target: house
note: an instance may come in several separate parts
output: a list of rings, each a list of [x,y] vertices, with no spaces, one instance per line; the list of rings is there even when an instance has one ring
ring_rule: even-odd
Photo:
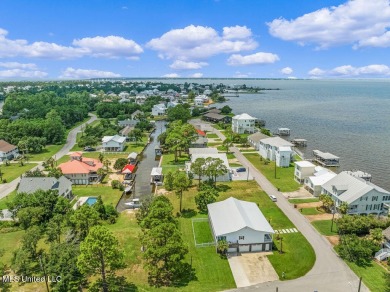
[[[9,160],[11,160],[16,157],[19,156],[18,147],[9,143],[4,140],[0,140],[0,161]]]
[[[197,133],[196,140],[191,142],[190,147],[193,148],[206,148],[207,146],[208,140],[204,131],[197,129],[195,129]]]
[[[205,152],[200,151],[197,153],[192,153],[191,156],[191,161],[186,163],[185,165],[187,174],[191,173],[191,164],[197,160],[195,159],[202,158],[206,159],[209,158],[218,159],[222,160],[223,164],[227,169],[228,170],[226,174],[221,175],[216,178],[216,181],[229,181],[231,180],[231,176],[230,169],[226,153],[209,153],[209,148],[198,148],[206,151],[203,151]],[[209,177],[204,175],[200,179],[204,181],[209,179]],[[199,177],[195,175],[194,174],[194,179],[199,179]]]
[[[137,95],[135,98],[135,100],[136,104],[143,105],[145,102],[147,97],[144,95]]]
[[[257,150],[259,150],[260,145],[260,140],[263,139],[268,138],[270,137],[260,132],[256,132],[256,133],[249,135],[248,138],[247,138],[250,145]]]
[[[224,240],[229,243],[228,252],[240,253],[247,252],[272,251],[272,236],[275,232],[256,204],[252,202],[243,201],[231,197],[223,201],[210,204],[207,205],[209,222],[216,245],[217,245],[219,240]]]
[[[125,127],[121,130],[120,130],[119,134],[121,134],[119,135],[126,138],[126,141],[129,141],[129,136],[128,138],[129,133],[131,133],[134,129],[134,127],[132,126],[127,126]]]
[[[135,170],[136,165],[134,164],[128,164],[126,165],[125,165],[123,169],[122,168],[121,172],[124,176],[124,180],[128,180],[132,179],[132,176]]]
[[[306,178],[313,175],[316,165],[315,165],[309,161],[297,161],[296,163],[295,161],[294,180],[301,184],[303,184]]]
[[[151,173],[151,183],[157,184],[161,184],[163,182],[163,178],[162,169],[161,167],[153,167]]]
[[[174,101],[171,101],[167,103],[167,108],[176,107],[178,104],[179,106],[179,103]]]
[[[339,157],[327,152],[323,152],[319,150],[313,150],[314,160],[315,161],[320,164],[320,165],[329,167],[334,166],[339,166]]]
[[[50,190],[54,190],[58,191],[58,195],[65,198],[70,199],[73,197],[72,192],[72,182],[64,176],[59,177],[61,178],[49,177],[22,177],[20,181],[18,186],[17,193],[25,193],[30,194],[40,190],[46,191]]]
[[[102,139],[102,145],[103,151],[114,152],[122,152],[124,149],[126,138],[118,135],[113,135],[115,136],[104,136]]]
[[[232,118],[232,131],[235,133],[241,134],[246,133],[254,133],[256,129],[255,126],[255,122],[257,118],[251,116],[245,113],[239,115],[237,115]]]
[[[312,194],[317,197],[322,194],[322,186],[331,179],[335,177],[336,175],[337,174],[325,168],[320,166],[316,166],[313,175],[310,176],[305,178],[304,185],[305,189],[309,191]]]
[[[126,119],[124,120],[118,121],[118,125],[121,127],[125,127],[129,126],[131,127],[135,127],[136,125],[139,121],[140,120],[130,119]]]
[[[293,154],[293,150],[291,148],[293,144],[279,137],[268,137],[270,138],[261,139],[259,143],[259,153],[264,159],[268,159],[272,161],[276,161],[276,165],[279,167],[288,167],[292,159]]]
[[[137,152],[133,152],[129,154],[127,158],[129,160],[129,164],[136,164],[137,160],[138,154]]]
[[[156,104],[158,105],[154,105],[152,109],[152,115],[155,116],[165,115],[166,113],[167,108],[166,108],[164,104]]]
[[[204,100],[202,96],[196,96],[194,99],[194,105],[200,107],[204,105]]]
[[[218,154],[218,152],[217,148],[189,148],[189,152],[190,158],[192,154]]]
[[[202,116],[203,120],[204,120],[215,123],[221,122],[226,123],[230,123],[232,118],[228,116],[212,113],[207,113]]]
[[[221,110],[216,108],[213,108],[209,110],[208,109],[207,113],[211,113],[220,114],[221,112]]]
[[[387,215],[390,201],[390,192],[383,189],[370,182],[358,177],[356,177],[344,171],[343,171],[327,182],[322,186],[322,193],[331,196],[331,197],[335,203],[336,208],[340,206],[344,202],[348,204],[348,214],[383,214]]]
[[[75,152],[70,155],[70,161],[63,163],[58,166],[61,170],[64,176],[70,180],[74,184],[84,184],[86,185],[95,182],[99,180],[98,170],[102,168],[103,164],[99,160],[90,158],[86,158],[82,157],[82,153],[78,152]]]

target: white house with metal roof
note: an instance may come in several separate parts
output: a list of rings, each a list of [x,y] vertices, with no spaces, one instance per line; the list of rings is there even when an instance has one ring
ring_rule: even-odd
[[[152,109],[152,115],[155,116],[165,115],[166,113],[167,108],[166,108],[165,104],[161,103],[161,104],[154,105]]]
[[[104,151],[115,151],[122,152],[124,149],[125,144],[126,140],[126,137],[124,137],[117,135],[113,135],[115,136],[104,136],[102,139],[102,147]]]
[[[309,161],[297,161],[295,163],[294,178],[298,183],[303,184],[306,178],[313,175],[315,170],[316,165],[315,165]]]
[[[279,137],[268,137],[270,138],[261,139],[259,143],[259,153],[264,159],[268,159],[272,161],[276,161],[276,165],[279,167],[289,167],[290,162],[292,161],[293,153],[292,148],[293,144]]]
[[[316,166],[313,174],[309,176],[304,179],[304,183],[305,189],[315,196],[317,196],[321,195],[322,191],[322,186],[331,179],[335,177],[336,175],[337,174],[325,168],[320,166]]]
[[[370,182],[358,177],[353,176],[347,172],[343,171],[327,182],[322,187],[322,193],[329,195],[335,203],[336,208],[345,202],[349,205],[348,214],[388,214],[388,205],[390,202],[390,192],[383,189]]]
[[[223,201],[210,204],[208,204],[208,217],[214,240],[217,244],[219,240],[226,240],[229,245],[228,252],[247,252],[270,251],[272,250],[272,236],[275,232],[256,204],[252,202],[243,201],[231,197]]]
[[[242,113],[244,114],[237,115],[232,118],[232,131],[235,133],[243,134],[244,133],[254,133],[256,128],[255,127],[255,122],[258,118],[253,117],[246,113]]]

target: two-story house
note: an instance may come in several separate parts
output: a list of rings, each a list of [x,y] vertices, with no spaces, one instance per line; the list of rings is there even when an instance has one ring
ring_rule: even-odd
[[[258,119],[245,113],[242,114],[238,115],[237,115],[232,118],[232,131],[235,133],[241,134],[246,133],[254,133],[256,128],[255,127],[255,121]]]
[[[122,136],[116,135],[112,136],[104,136],[102,139],[102,147],[104,151],[110,152],[114,151],[117,152],[121,152],[124,150],[126,139],[127,138]]]
[[[22,177],[18,186],[17,193],[25,193],[30,194],[40,190],[46,191],[50,190],[54,190],[58,191],[58,195],[65,198],[70,199],[72,198],[72,182],[64,176],[59,177],[61,178],[49,177]]]
[[[259,153],[264,159],[268,159],[271,161],[276,161],[276,165],[279,167],[289,167],[290,162],[292,161],[293,153],[292,148],[293,144],[279,137],[268,137],[270,138],[261,139],[259,143]]]
[[[154,105],[152,109],[152,115],[155,116],[165,115],[166,113],[167,108],[166,108],[165,104],[156,104],[158,105]]]
[[[18,156],[19,154],[17,146],[13,145],[9,143],[4,140],[0,140],[0,161],[9,160],[10,160]]]

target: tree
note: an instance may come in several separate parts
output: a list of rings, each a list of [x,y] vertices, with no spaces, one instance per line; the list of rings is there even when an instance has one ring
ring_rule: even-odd
[[[197,158],[191,165],[191,171],[193,174],[198,176],[198,190],[200,187],[203,174],[204,176],[205,168],[205,159],[203,158]]]
[[[228,171],[227,167],[224,164],[222,159],[209,157],[205,159],[206,166],[205,173],[209,178],[209,180],[214,182],[214,186],[216,184],[217,178],[218,177],[223,175],[227,173]]]
[[[172,204],[168,198],[164,196],[158,196],[153,199],[145,210],[141,208],[142,212],[141,214],[137,215],[137,219],[142,229],[150,229],[160,224],[165,222],[172,223],[177,225],[177,221],[172,214],[173,208]]]
[[[97,211],[101,220],[105,220],[106,218],[106,209],[103,203],[101,196],[99,195],[96,202],[92,206],[93,209]]]
[[[77,261],[77,266],[82,273],[94,275],[99,274],[101,275],[102,286],[101,287],[104,292],[110,291],[106,278],[108,273],[111,273],[124,266],[123,260],[124,256],[123,252],[118,247],[119,244],[117,239],[113,235],[105,226],[96,226],[92,227],[88,235],[80,245],[80,254]]]
[[[23,236],[22,239],[22,246],[21,248],[28,252],[29,256],[31,259],[36,257],[37,253],[37,244],[41,237],[41,231],[39,227],[35,226],[29,228]]]
[[[333,209],[334,205],[334,202],[330,196],[325,194],[321,194],[319,197],[319,199],[322,203],[324,208],[329,212]]]
[[[226,105],[222,107],[221,110],[221,114],[225,114],[226,115],[231,113],[232,112],[232,108],[231,108],[227,105]]]
[[[218,191],[214,188],[207,185],[205,186],[207,187],[202,187],[201,191],[195,196],[195,202],[200,212],[204,213],[208,213],[207,205],[215,202],[217,197],[219,196]]]
[[[46,176],[43,171],[37,168],[37,169],[32,170],[25,172],[24,176],[27,177],[44,177]]]
[[[181,171],[177,171],[176,170],[175,175],[173,182],[173,187],[176,192],[176,194],[180,199],[180,212],[182,212],[182,203],[183,191],[188,189],[189,185],[189,180],[186,173]]]
[[[368,238],[372,241],[373,241],[373,243],[377,245],[381,245],[383,242],[384,237],[381,228],[373,228],[375,229],[370,229]]]
[[[158,287],[163,285],[168,286],[178,279],[185,270],[183,260],[188,251],[187,247],[185,245],[175,224],[168,222],[163,222],[146,231],[141,240],[142,244],[146,247],[146,249],[143,255],[145,262],[146,269],[148,270],[148,280],[149,284]]]
[[[115,162],[113,168],[118,171],[122,170],[128,162],[126,158],[118,158]]]
[[[138,142],[142,141],[143,135],[143,133],[141,129],[136,128],[130,132],[128,136],[134,141],[136,142],[136,145],[138,145]]]
[[[230,147],[234,146],[233,145],[233,143],[231,139],[232,138],[226,138],[223,142],[223,144],[222,144],[225,149],[226,149],[226,153],[228,153],[230,149]]]
[[[71,215],[70,219],[71,225],[72,223],[73,230],[79,237],[82,240],[86,237],[92,227],[98,225],[99,223],[99,213],[94,209],[90,206],[86,204],[85,204],[80,207]]]
[[[49,178],[50,177],[54,177],[58,179],[59,178],[63,175],[62,170],[59,168],[51,168],[48,173]]]
[[[165,189],[169,191],[173,190],[174,186],[174,176],[172,172],[170,170],[165,176],[164,183]]]
[[[168,108],[167,113],[167,117],[168,121],[171,121],[180,120],[184,123],[186,123],[191,117],[191,113],[189,109],[184,107],[182,104],[179,104],[174,107]]]
[[[104,159],[104,154],[100,152],[99,155],[99,157],[98,158],[101,163],[103,163]]]
[[[360,238],[356,235],[344,235],[340,237],[340,243],[338,247],[338,252],[341,258],[345,259],[352,262],[356,262],[360,266],[368,264],[370,262],[373,255],[380,247],[368,239],[364,239]]]
[[[49,242],[55,242],[60,243],[61,241],[61,235],[63,231],[64,227],[64,216],[59,214],[56,214],[48,223],[46,228],[47,240]]]
[[[227,253],[229,246],[228,242],[225,240],[218,240],[217,245],[217,251],[221,254],[225,255]]]
[[[106,159],[103,160],[103,165],[105,168],[106,175],[109,171],[109,167],[111,164],[110,160],[106,158]]]
[[[348,204],[347,202],[343,202],[339,205],[338,209],[340,213],[344,215],[347,214],[349,205]]]

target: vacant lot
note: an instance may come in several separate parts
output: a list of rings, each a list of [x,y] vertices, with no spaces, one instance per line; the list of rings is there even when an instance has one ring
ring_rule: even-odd
[[[35,163],[26,163],[22,166],[18,163],[11,163],[9,166],[1,165],[2,179],[7,181],[5,182],[10,182],[19,177],[27,171],[31,170],[34,167],[38,165]],[[0,181],[1,184],[3,182],[1,181]]]

